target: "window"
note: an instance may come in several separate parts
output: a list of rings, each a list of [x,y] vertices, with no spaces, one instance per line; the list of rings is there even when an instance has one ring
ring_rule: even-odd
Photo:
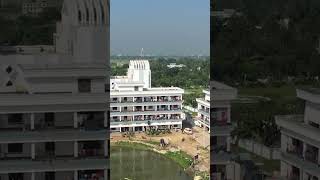
[[[23,122],[22,114],[9,114],[8,117],[8,123],[9,125],[13,125],[22,124]]]
[[[82,20],[82,18],[81,11],[79,9],[78,14],[78,18],[80,24]]]
[[[23,173],[10,173],[8,174],[9,180],[22,180],[23,178]]]
[[[96,24],[97,20],[97,15],[96,8],[94,8],[94,21]]]
[[[78,91],[81,92],[91,92],[91,80],[89,79],[79,79],[78,82]]]
[[[8,153],[22,153],[23,151],[23,144],[21,143],[15,143],[13,144],[8,144]]]
[[[134,89],[136,91],[138,91],[139,87],[138,89],[138,86],[135,86]]]
[[[309,121],[309,125],[310,125],[316,128],[319,128],[319,124],[315,123],[316,122]]]
[[[55,172],[45,172],[45,180],[55,180]]]

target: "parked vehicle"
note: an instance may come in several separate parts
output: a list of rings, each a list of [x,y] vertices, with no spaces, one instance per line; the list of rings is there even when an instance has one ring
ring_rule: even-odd
[[[192,129],[189,128],[185,128],[183,132],[190,135],[193,134]]]

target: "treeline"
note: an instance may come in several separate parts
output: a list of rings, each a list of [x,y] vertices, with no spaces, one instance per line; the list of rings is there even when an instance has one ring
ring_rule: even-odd
[[[152,86],[157,87],[168,87],[172,86],[179,87],[187,89],[199,87],[207,87],[209,84],[210,67],[210,63],[209,58],[202,60],[187,58],[173,59],[158,58],[158,59],[149,61],[152,74],[151,73],[152,82]],[[121,75],[126,75],[127,70],[128,66],[128,63],[120,63],[114,62],[110,64],[112,69],[111,74],[112,76]],[[176,63],[177,65],[182,64],[186,67],[176,68],[170,68],[166,66],[172,63]]]
[[[261,1],[247,0],[228,0],[224,1],[217,1],[215,9],[223,9],[228,8],[227,1],[232,2],[233,6],[229,7],[235,9],[243,15],[234,16],[229,19],[222,19],[216,18],[212,19],[212,35],[213,42],[212,57],[212,76],[214,79],[232,82],[241,82],[245,80],[254,81],[259,78],[263,78],[270,77],[275,80],[282,80],[288,76],[299,77],[312,77],[320,75],[320,56],[318,51],[320,30],[320,1],[314,0],[307,0],[303,1],[297,0],[265,0]]]
[[[172,58],[168,59],[164,58],[157,58],[159,59],[149,61],[151,70],[152,87],[157,87],[172,87],[170,86],[179,87],[185,89],[185,93],[183,99],[185,104],[195,107],[197,106],[196,98],[204,96],[201,90],[208,88],[209,84],[210,64],[209,58],[204,59],[184,58],[178,58],[176,59]],[[111,76],[122,75],[126,75],[128,63],[117,63],[115,60],[111,65]],[[166,66],[172,63],[176,63],[177,65],[182,64],[186,67],[178,68],[170,68]]]

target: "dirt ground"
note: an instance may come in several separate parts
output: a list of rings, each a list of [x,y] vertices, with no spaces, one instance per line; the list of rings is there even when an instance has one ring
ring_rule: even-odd
[[[180,130],[179,132],[175,132],[175,131],[170,134],[161,135],[157,136],[148,136],[143,132],[137,132],[136,131],[135,136],[132,140],[137,141],[156,141],[160,142],[160,139],[165,139],[169,140],[170,146],[169,144],[169,148],[175,148],[183,151],[192,156],[199,155],[199,161],[195,166],[196,170],[209,172],[210,164],[209,146],[210,138],[209,133],[204,130],[201,128],[194,128],[193,131],[193,135],[191,135],[183,134]],[[113,142],[123,140],[128,140],[128,137],[122,137],[121,133],[111,133],[111,141]],[[181,140],[184,138],[184,141]]]

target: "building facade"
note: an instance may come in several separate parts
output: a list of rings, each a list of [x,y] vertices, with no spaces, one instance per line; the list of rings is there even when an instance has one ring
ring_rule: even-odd
[[[304,115],[298,115],[276,116],[276,124],[280,127],[281,131],[281,175],[287,179],[292,180],[320,180],[320,157],[319,159],[320,152],[320,118],[319,120],[320,114],[320,93],[319,89],[297,89],[297,97],[305,101],[305,106]]]
[[[240,180],[240,165],[233,160],[234,156],[231,149],[231,132],[233,128],[231,120],[231,101],[237,98],[237,90],[231,87],[221,83],[215,81],[211,81],[210,84],[211,91],[210,92],[210,113],[211,117],[210,122],[211,127],[210,132],[210,153],[211,163],[210,167],[211,175],[211,179],[216,180]]]
[[[110,81],[111,96],[110,111],[110,121],[111,131],[121,132],[130,131],[145,131],[151,128],[156,129],[182,129],[182,122],[184,118],[182,110],[182,96],[185,90],[175,87],[151,87],[151,72],[149,62],[146,60],[130,60],[127,76],[120,76],[112,77]]]
[[[109,2],[105,0],[88,1],[72,0],[68,0],[64,2],[61,22],[57,22],[57,32],[54,36],[56,40],[54,51],[42,51],[38,53],[31,47],[32,51],[25,50],[2,55],[0,51],[0,164],[0,180],[30,180],[99,179],[108,179],[109,174],[109,114],[107,102],[110,95],[104,83],[109,79],[107,74],[109,59],[109,29]],[[89,7],[99,9],[99,20],[94,25],[89,23],[84,26],[78,18],[78,13],[85,13],[78,7],[84,3]],[[78,45],[85,40],[89,41],[91,49],[78,53],[80,48],[86,48],[86,45]],[[105,38],[104,41],[95,41],[95,37]],[[105,14],[105,21],[102,20],[101,14]],[[92,16],[87,19],[94,19]],[[66,44],[71,46],[63,46]]]
[[[37,16],[38,14],[43,12],[46,8],[57,8],[60,6],[61,2],[62,1],[56,0],[38,0],[30,1],[32,0],[27,0],[22,3],[22,14],[25,15]]]
[[[198,113],[196,119],[197,122],[203,127],[210,132],[210,91],[206,90],[203,90],[204,95],[205,94],[204,98],[197,98],[196,100],[198,104]]]

